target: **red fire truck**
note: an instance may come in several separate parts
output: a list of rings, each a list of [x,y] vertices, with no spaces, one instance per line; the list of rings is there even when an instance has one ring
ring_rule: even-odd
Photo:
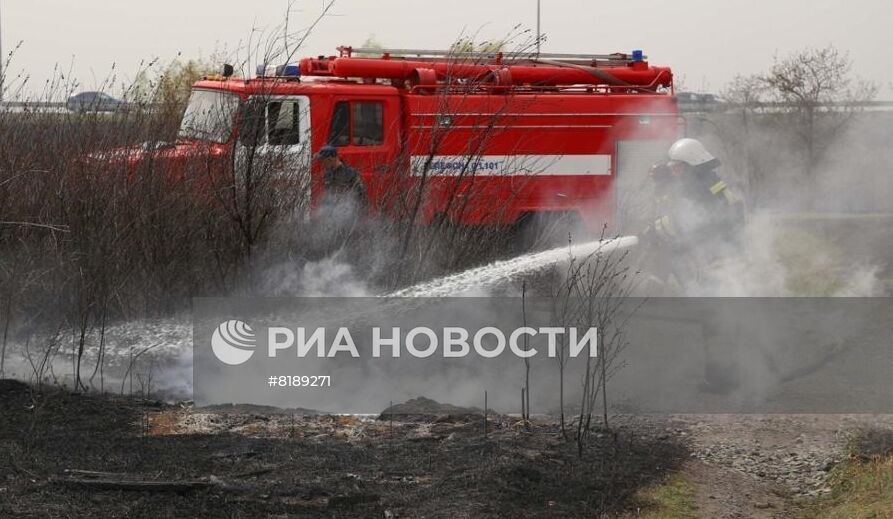
[[[594,229],[616,220],[627,194],[634,193],[649,164],[662,155],[681,130],[669,68],[650,66],[640,50],[628,54],[586,55],[551,54],[513,55],[340,47],[338,56],[308,58],[272,71],[260,66],[257,78],[232,78],[232,71],[196,82],[183,122],[177,147],[186,154],[191,146],[209,146],[221,154],[240,143],[239,126],[248,105],[263,119],[259,147],[292,157],[295,164],[312,164],[312,156],[324,145],[336,146],[341,159],[360,173],[369,210],[385,212],[413,207],[413,216],[422,224],[441,217],[465,225],[493,224],[511,225],[533,215],[574,215]],[[311,167],[310,198],[315,205],[325,188],[322,170],[315,164]]]

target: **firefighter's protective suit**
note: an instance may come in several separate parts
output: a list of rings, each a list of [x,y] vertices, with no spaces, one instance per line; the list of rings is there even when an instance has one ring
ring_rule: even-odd
[[[668,154],[670,161],[666,164],[653,167],[651,173],[655,191],[653,220],[646,234],[652,240],[652,245],[661,249],[660,256],[664,271],[662,275],[666,281],[688,295],[708,295],[715,276],[720,275],[724,262],[741,256],[741,238],[744,221],[743,203],[717,172],[719,160],[712,156],[700,142],[694,139],[682,139],[673,144]]]

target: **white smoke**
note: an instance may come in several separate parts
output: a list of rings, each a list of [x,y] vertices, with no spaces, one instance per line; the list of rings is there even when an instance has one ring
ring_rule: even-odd
[[[745,297],[869,297],[884,294],[884,286],[880,278],[881,267],[856,251],[845,250],[831,240],[805,229],[796,222],[786,224],[785,216],[774,213],[762,212],[751,215],[742,231],[741,246],[708,269],[708,274],[699,278],[699,282],[686,286],[685,296]]]
[[[728,246],[711,263],[698,265],[696,279],[682,283],[682,295],[690,297],[869,297],[883,295],[885,286],[880,278],[881,267],[856,251],[849,251],[833,241],[804,229],[798,223],[786,224],[785,216],[774,213],[762,212],[752,214],[741,230],[740,245]],[[665,257],[662,261],[674,261]]]
[[[804,171],[803,144],[792,136],[797,123],[765,114],[753,114],[750,127],[742,127],[739,113],[720,113],[690,118],[691,130],[724,163],[718,172],[740,194],[747,194],[751,210],[743,235],[744,250],[725,264],[716,281],[703,288],[701,295],[736,296],[831,296],[850,297],[883,295],[890,292],[893,208],[893,178],[888,174],[893,158],[888,145],[891,114],[883,111],[857,114],[821,155],[821,159],[810,172]]]
[[[267,270],[264,275],[265,286],[261,293],[270,296],[333,297],[359,297],[368,296],[374,293],[367,281],[359,277],[354,266],[340,259],[339,254],[335,254],[317,261],[309,261],[302,264],[290,263],[282,263]]]

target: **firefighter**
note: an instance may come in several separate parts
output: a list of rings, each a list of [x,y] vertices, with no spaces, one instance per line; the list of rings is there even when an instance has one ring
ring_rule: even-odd
[[[699,140],[685,138],[677,141],[670,147],[668,154],[669,162],[653,167],[651,173],[655,191],[655,213],[651,231],[662,250],[658,257],[666,270],[663,274],[670,290],[696,296],[719,296],[734,268],[732,263],[743,258],[742,238],[744,219],[743,203],[717,172],[720,163]],[[728,392],[738,387],[741,377],[735,358],[742,336],[740,326],[708,307],[701,317],[704,351],[704,378],[701,388],[713,392]]]
[[[366,192],[359,173],[341,160],[336,147],[327,145],[322,147],[316,155],[316,159],[320,164],[324,172],[323,176],[324,190],[317,211],[318,220],[326,230],[323,234],[324,238],[323,248],[330,251],[341,248],[354,234],[361,222],[366,203]]]
[[[697,139],[686,138],[676,141],[670,148],[668,154],[669,162],[654,166],[651,171],[655,194],[653,222],[647,232],[667,254],[661,254],[669,270],[670,282],[688,293],[709,290],[710,277],[730,257],[740,255],[740,241],[744,220],[743,204],[717,172],[720,162]]]
[[[365,200],[365,190],[361,179],[357,171],[343,162],[340,158],[336,147],[329,145],[324,145],[315,156],[324,170],[324,185],[326,194],[348,194],[358,197],[358,201]]]

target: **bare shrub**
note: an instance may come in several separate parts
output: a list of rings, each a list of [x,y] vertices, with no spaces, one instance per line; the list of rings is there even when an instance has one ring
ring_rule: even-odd
[[[603,251],[599,249],[581,259],[570,255],[567,270],[561,277],[553,277],[550,296],[551,305],[550,318],[553,326],[588,330],[595,327],[599,354],[594,358],[586,355],[580,357],[584,363],[579,397],[580,403],[574,438],[581,457],[593,427],[592,418],[601,404],[602,424],[605,429],[609,428],[608,380],[623,367],[622,353],[627,346],[627,334],[629,322],[641,303],[630,297],[635,287],[637,273],[628,266],[628,250],[613,250]],[[567,437],[565,415],[564,380],[569,354],[569,338],[560,337],[556,346],[556,359],[559,371],[559,389],[561,432]]]
[[[722,93],[729,106],[728,113],[698,117],[693,121],[696,133],[717,135],[722,149],[739,175],[751,206],[761,205],[782,188],[786,193],[808,181],[812,187],[823,164],[830,159],[830,151],[838,147],[868,102],[874,99],[878,91],[877,84],[854,77],[852,70],[852,60],[847,53],[830,46],[823,48],[807,48],[776,59],[766,72],[747,76],[737,76]],[[803,204],[811,210],[817,202],[814,189],[795,189],[804,194]],[[789,210],[794,203],[788,199],[785,204]]]

